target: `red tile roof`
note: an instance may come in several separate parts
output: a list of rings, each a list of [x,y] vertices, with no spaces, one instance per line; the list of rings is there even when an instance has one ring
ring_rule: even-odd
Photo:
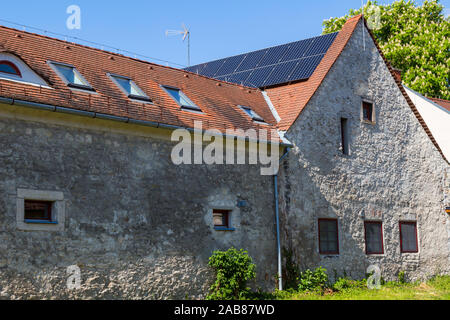
[[[185,71],[159,65],[109,52],[40,35],[0,26],[0,51],[12,53],[20,58],[39,75],[46,80],[53,89],[29,85],[0,79],[0,97],[22,100],[136,119],[184,127],[192,128],[194,121],[203,121],[203,129],[218,129],[223,132],[227,129],[275,129],[276,122],[264,98],[259,90],[216,80]],[[94,94],[72,90],[57,76],[47,63],[49,60],[73,65],[98,93]],[[146,104],[132,101],[112,82],[107,73],[117,74],[131,78],[152,100],[154,104]],[[181,89],[205,114],[197,114],[183,110],[159,85],[168,85]],[[252,121],[237,105],[249,106],[262,117],[269,125],[261,125]]]
[[[441,99],[437,98],[434,98],[426,97],[430,100],[441,106],[447,110],[450,111],[450,101],[448,100]]]

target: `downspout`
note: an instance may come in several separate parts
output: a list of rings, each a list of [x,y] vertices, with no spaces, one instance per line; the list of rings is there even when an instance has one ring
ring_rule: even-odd
[[[276,226],[277,245],[278,263],[278,273],[279,285],[278,287],[281,292],[283,290],[282,267],[281,243],[280,236],[279,210],[278,187],[278,171],[277,174],[272,177],[274,177],[275,201]],[[288,148],[286,148],[285,152],[279,161],[279,165],[281,165],[282,160],[286,157],[290,150],[289,146]]]

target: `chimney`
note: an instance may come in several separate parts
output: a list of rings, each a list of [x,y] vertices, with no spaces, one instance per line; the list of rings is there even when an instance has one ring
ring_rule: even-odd
[[[402,83],[402,71],[398,69],[392,68],[393,70],[395,79],[399,82]]]

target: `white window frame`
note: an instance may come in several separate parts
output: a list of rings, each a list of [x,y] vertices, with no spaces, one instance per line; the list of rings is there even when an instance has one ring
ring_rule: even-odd
[[[375,125],[377,121],[376,122],[377,118],[375,103],[372,100],[364,98],[363,97],[361,101],[360,114],[361,122],[368,124],[370,124]],[[364,103],[368,103],[372,105],[372,118],[373,119],[369,120],[364,119]]]
[[[152,100],[148,97],[145,93],[131,78],[111,73],[107,73],[107,75],[122,92],[131,100],[142,103],[142,102],[146,103],[153,104]],[[139,91],[140,95],[134,95],[130,93],[127,92],[123,87],[115,78],[119,78],[130,81],[130,84],[138,91]]]
[[[47,61],[47,63],[52,69],[59,77],[71,90],[75,90],[76,91],[78,90],[87,92],[91,93],[95,93],[96,91],[91,85],[82,75],[77,69],[75,66],[68,64],[59,62],[51,61]],[[72,68],[74,72],[84,84],[85,85],[81,85],[70,82],[59,70],[57,66],[67,67],[68,68]]]
[[[250,107],[241,105],[238,105],[239,108],[249,117],[255,122],[259,124],[262,124],[267,125],[267,124],[263,118]],[[251,116],[249,113],[245,110],[249,110],[251,114]]]
[[[180,88],[175,87],[167,85],[160,85],[169,96],[172,99],[180,106],[182,110],[188,111],[191,112],[201,113],[203,114],[202,110],[190,99],[186,95]],[[192,105],[184,105],[182,104],[177,100],[173,97],[169,90],[178,90],[180,95],[181,96],[187,101]]]
[[[55,191],[32,190],[28,189],[17,189],[17,203],[16,216],[17,228],[22,231],[45,231],[60,232],[65,230],[66,208],[63,192]],[[52,202],[52,218],[50,223],[25,221],[25,200],[30,200]]]

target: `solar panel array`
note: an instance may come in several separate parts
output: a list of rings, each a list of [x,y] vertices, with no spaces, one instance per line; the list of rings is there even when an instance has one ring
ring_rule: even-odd
[[[216,79],[240,84],[253,87],[266,87],[298,80],[305,80],[309,78],[321,61],[336,37],[338,33],[333,33],[312,38],[235,56],[193,66],[185,69],[188,71]]]

